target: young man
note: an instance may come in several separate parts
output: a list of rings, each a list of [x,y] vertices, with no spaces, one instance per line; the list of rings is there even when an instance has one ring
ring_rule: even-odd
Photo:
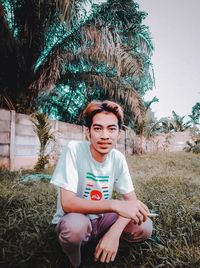
[[[147,206],[137,199],[124,155],[114,148],[119,138],[123,120],[123,113],[121,107],[116,103],[109,101],[101,102],[90,102],[83,113],[87,129],[87,133],[89,141],[72,141],[68,143],[61,156],[58,162],[52,178],[51,182],[58,187],[57,211],[52,222],[57,225],[56,228],[60,244],[74,267],[80,266],[81,260],[81,246],[93,239],[98,239],[98,243],[95,250],[94,255],[94,260],[108,263],[114,261],[117,253],[121,236],[133,242],[141,241],[150,237],[152,232],[152,221],[146,216],[149,212]],[[122,195],[123,200],[113,200],[112,198],[113,188]]]

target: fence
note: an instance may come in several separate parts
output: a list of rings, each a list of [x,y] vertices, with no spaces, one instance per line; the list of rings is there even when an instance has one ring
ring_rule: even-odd
[[[33,124],[30,120],[30,116],[10,111],[0,109],[0,167],[3,166],[12,170],[16,170],[22,168],[33,168],[38,158],[40,144],[37,136],[33,130]],[[186,142],[190,137],[190,132],[185,132],[170,134],[163,134],[154,137],[148,140],[143,137],[138,137],[131,129],[126,129],[126,131],[122,131],[120,140],[118,141],[117,148],[124,153],[131,154],[135,152],[147,152],[170,151],[180,151],[186,146]],[[50,143],[47,148],[47,152],[49,155],[51,164],[55,164],[63,146],[71,140],[85,140],[85,130],[83,126],[71,124],[63,122],[50,120],[51,125],[55,135],[55,142]]]
[[[22,168],[33,168],[33,167],[37,161],[40,144],[37,136],[33,130],[33,124],[30,120],[30,116],[10,111],[0,109],[0,165],[10,169],[10,170],[14,170]],[[53,133],[55,134],[55,142],[50,142],[47,148],[47,153],[49,153],[51,165],[56,161],[60,152],[61,152],[63,146],[71,140],[85,140],[85,130],[83,126],[65,123],[59,121],[49,120],[51,124]],[[121,138],[117,144],[117,148],[124,153],[125,149],[124,144],[125,135],[123,131]]]
[[[175,152],[182,151],[187,145],[187,141],[192,138],[192,133],[189,131],[185,131],[183,132],[162,133],[161,134],[154,136],[153,136],[148,139],[144,137],[140,137],[131,133],[131,137],[128,142],[129,146],[128,147],[129,153],[133,153],[137,152],[144,153],[155,153],[163,151],[166,152]],[[131,152],[129,151],[132,150]]]

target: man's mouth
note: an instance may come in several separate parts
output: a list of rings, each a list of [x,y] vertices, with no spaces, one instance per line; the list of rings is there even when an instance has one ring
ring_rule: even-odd
[[[112,145],[112,143],[106,142],[107,143],[103,142],[98,142],[98,145],[103,148],[106,148]]]
[[[109,142],[98,142],[99,145],[111,145],[111,143]]]

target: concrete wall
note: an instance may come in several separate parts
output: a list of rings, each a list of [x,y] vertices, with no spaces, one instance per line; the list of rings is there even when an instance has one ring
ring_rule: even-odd
[[[135,153],[154,153],[163,151],[174,152],[182,151],[187,144],[186,143],[191,137],[192,136],[190,131],[180,132],[168,133],[166,134],[164,133],[148,138],[138,136],[132,131],[126,133],[127,139],[126,151],[130,154]]]
[[[3,166],[12,170],[16,170],[22,168],[33,168],[37,160],[40,146],[38,138],[33,129],[33,124],[30,120],[30,116],[1,109],[0,110],[0,167]],[[190,132],[182,132],[170,134],[163,134],[147,139],[139,137],[131,129],[126,129],[126,131],[122,131],[120,140],[118,142],[117,147],[121,152],[129,154],[136,153],[156,152],[161,151],[181,151],[186,145],[186,141],[190,139]],[[63,122],[50,120],[55,137],[55,142],[50,143],[47,148],[47,152],[49,155],[51,165],[55,164],[64,145],[68,143],[71,140],[85,140],[85,128],[82,126],[71,124]]]
[[[10,141],[11,123],[10,125],[11,117],[11,112],[4,110],[0,110],[0,166],[4,166],[8,167],[9,166],[10,150]]]
[[[4,166],[5,167],[11,170],[16,170],[22,168],[33,168],[33,167],[37,161],[40,145],[39,140],[37,136],[33,130],[33,124],[30,120],[30,116],[1,109],[0,110],[0,167]],[[62,149],[70,140],[84,140],[86,136],[85,133],[85,129],[83,126],[65,123],[63,122],[50,120],[55,137],[55,142],[50,142],[47,148],[47,152],[50,157],[50,162],[52,165],[55,164]],[[117,149],[125,153],[125,134],[123,130],[120,140],[117,145]]]

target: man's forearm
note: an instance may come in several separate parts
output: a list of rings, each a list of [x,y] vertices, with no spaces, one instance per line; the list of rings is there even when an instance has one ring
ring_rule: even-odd
[[[135,199],[135,195],[132,193],[125,195],[125,200],[99,200],[101,201],[88,200],[77,197],[75,193],[69,191],[62,188],[61,189],[61,202],[63,210],[67,213],[69,212],[73,212],[85,214],[98,214],[110,212],[114,212],[123,217],[126,218],[130,219],[135,220],[136,224],[138,221],[138,216],[143,209],[143,213],[146,213],[139,202]]]
[[[116,222],[110,227],[109,231],[113,232],[114,233],[118,236],[120,237],[123,231],[127,225],[131,220],[123,217],[119,216]]]
[[[65,202],[65,198],[62,198],[62,207],[65,212],[73,212],[85,214],[97,214],[111,212],[115,211],[115,203],[114,205],[115,200],[107,200],[93,201],[84,199],[77,197],[72,197]]]
[[[110,231],[114,232],[115,233],[120,237],[124,229],[131,220],[132,219],[125,218],[121,216],[119,216],[116,222],[111,226]],[[135,192],[131,192],[129,193],[124,195],[123,198],[123,199],[127,201],[128,200],[135,200],[135,201],[137,200],[137,196],[136,196]]]

